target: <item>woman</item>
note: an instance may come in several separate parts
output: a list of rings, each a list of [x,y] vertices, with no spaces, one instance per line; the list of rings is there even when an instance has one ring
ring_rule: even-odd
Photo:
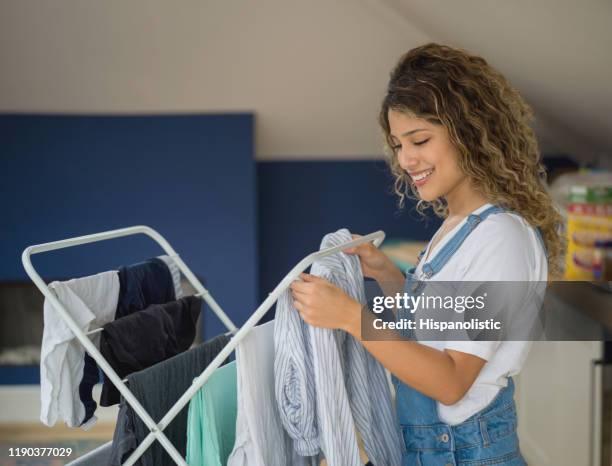
[[[547,193],[537,143],[530,125],[532,110],[506,80],[482,58],[448,46],[428,44],[407,52],[393,70],[379,118],[384,134],[400,208],[409,194],[416,196],[418,211],[430,208],[445,221],[433,237],[418,264],[406,277],[386,256],[369,243],[345,252],[359,255],[364,275],[377,280],[383,289],[391,282],[421,280],[466,281],[546,281],[549,273],[556,273],[562,246],[559,230],[561,219]],[[525,464],[518,445],[512,376],[519,372],[530,347],[527,341],[448,341],[444,342],[392,341],[362,341],[363,346],[392,373],[396,389],[397,411],[405,442],[403,465]],[[320,278],[305,273],[291,285],[296,308],[307,323],[320,327],[344,330],[361,340],[361,304],[351,299],[343,291]]]

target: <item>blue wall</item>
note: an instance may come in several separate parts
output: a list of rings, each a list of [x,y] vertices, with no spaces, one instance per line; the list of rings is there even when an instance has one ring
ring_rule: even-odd
[[[1,157],[2,163],[0,196],[3,215],[0,224],[0,280],[27,279],[20,261],[20,253],[28,245],[138,224],[150,225],[165,236],[210,290],[237,325],[242,323],[301,257],[317,249],[323,234],[345,227],[362,235],[382,228],[389,237],[428,239],[440,221],[425,221],[409,208],[399,213],[391,190],[392,180],[383,161],[254,162],[252,115],[219,115],[116,116],[0,115]],[[34,256],[33,262],[45,279],[64,279],[107,270],[161,253],[153,242],[144,236],[120,239]],[[38,376],[36,367],[1,373],[5,384],[10,379],[21,383],[32,382]],[[203,317],[206,338],[225,330],[209,310]]]
[[[28,245],[140,224],[149,225],[164,235],[195,273],[202,277],[218,302],[238,324],[242,323],[256,304],[258,291],[256,174],[253,150],[253,116],[249,114],[218,115],[119,116],[0,115],[0,210],[0,280],[27,279],[20,260],[21,251]],[[34,256],[33,263],[45,278],[66,278],[86,275],[128,264],[161,253],[155,243],[143,236],[105,242]],[[224,329],[216,317],[206,311],[204,320],[205,336],[217,334]]]
[[[358,161],[266,162],[258,163],[259,213],[260,300],[264,298],[296,263],[308,254],[319,249],[320,241],[325,234],[346,227],[353,233],[365,234],[380,230],[385,231],[387,238],[428,240],[441,222],[436,218],[424,219],[414,211],[414,202],[407,202],[404,210],[400,211],[397,206],[397,198],[392,192],[393,181],[383,160],[377,161]]]

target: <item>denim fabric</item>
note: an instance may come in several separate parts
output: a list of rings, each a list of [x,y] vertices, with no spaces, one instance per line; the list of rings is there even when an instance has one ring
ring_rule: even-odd
[[[400,381],[393,375],[392,380],[396,390],[396,408],[404,442],[402,466],[476,466],[497,464],[511,466],[525,466],[526,464],[520,452],[518,437],[516,432],[517,424],[516,408],[514,401],[514,382],[509,376],[508,383],[485,408],[457,425],[450,425],[443,422],[439,418],[436,401]],[[435,257],[432,261],[422,267],[428,279],[440,271],[475,227],[489,215],[503,211],[499,207],[494,206],[477,215],[470,215],[466,223]],[[406,274],[404,291],[409,294],[419,294],[423,282],[419,283],[414,276],[413,269]],[[402,318],[410,317],[402,314]]]
[[[516,430],[517,424],[516,409],[514,401],[514,383],[512,378],[508,378],[508,385],[499,392],[494,400],[483,410],[457,425],[452,426],[441,422],[438,417],[435,401],[399,381],[393,376],[393,382],[397,391],[397,408],[405,446],[402,466],[439,466],[456,465],[473,466],[499,464],[515,466],[525,466],[526,464],[520,452]]]

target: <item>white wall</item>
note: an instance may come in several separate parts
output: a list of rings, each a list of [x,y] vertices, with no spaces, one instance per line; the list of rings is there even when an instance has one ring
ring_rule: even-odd
[[[447,41],[482,55],[509,78],[536,110],[538,135],[545,148],[577,155],[588,161],[598,159],[612,168],[612,2],[605,0],[518,0],[510,1],[502,0],[449,2],[445,0],[378,0],[388,5],[409,24],[442,42]]]
[[[429,39],[420,32],[406,26],[400,17],[365,0],[312,0],[308,2],[279,0],[181,1],[132,1],[57,0],[46,2],[17,0],[0,3],[0,111],[65,112],[186,112],[252,110],[257,114],[257,156],[262,159],[360,156],[369,157],[380,152],[381,143],[376,122],[378,106],[392,65],[402,52]]]
[[[257,113],[256,146],[258,159],[370,157],[380,153],[381,143],[376,121],[378,108],[391,67],[404,51],[431,40],[447,42],[481,53],[508,76],[534,106],[538,117],[537,128],[544,150],[577,154],[587,160],[612,154],[612,63],[610,59],[612,3],[602,0],[550,0],[506,2],[501,0],[449,2],[440,0],[226,0],[138,1],[96,0],[3,0],[0,5],[0,111],[121,113],[162,112],[194,112],[248,110]]]

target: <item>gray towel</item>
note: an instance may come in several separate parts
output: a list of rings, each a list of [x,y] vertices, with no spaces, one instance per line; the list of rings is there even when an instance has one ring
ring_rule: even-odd
[[[215,338],[194,348],[141,371],[128,375],[128,386],[132,392],[156,423],[161,419],[193,382],[218,354],[229,341],[229,337],[220,335]],[[150,431],[122,397],[119,414],[113,440],[113,449],[110,466],[119,466],[145,438]],[[186,450],[186,434],[188,403],[164,430],[165,434],[181,455],[185,458]],[[166,466],[174,463],[159,442],[155,441],[145,452],[136,464],[150,466]]]

